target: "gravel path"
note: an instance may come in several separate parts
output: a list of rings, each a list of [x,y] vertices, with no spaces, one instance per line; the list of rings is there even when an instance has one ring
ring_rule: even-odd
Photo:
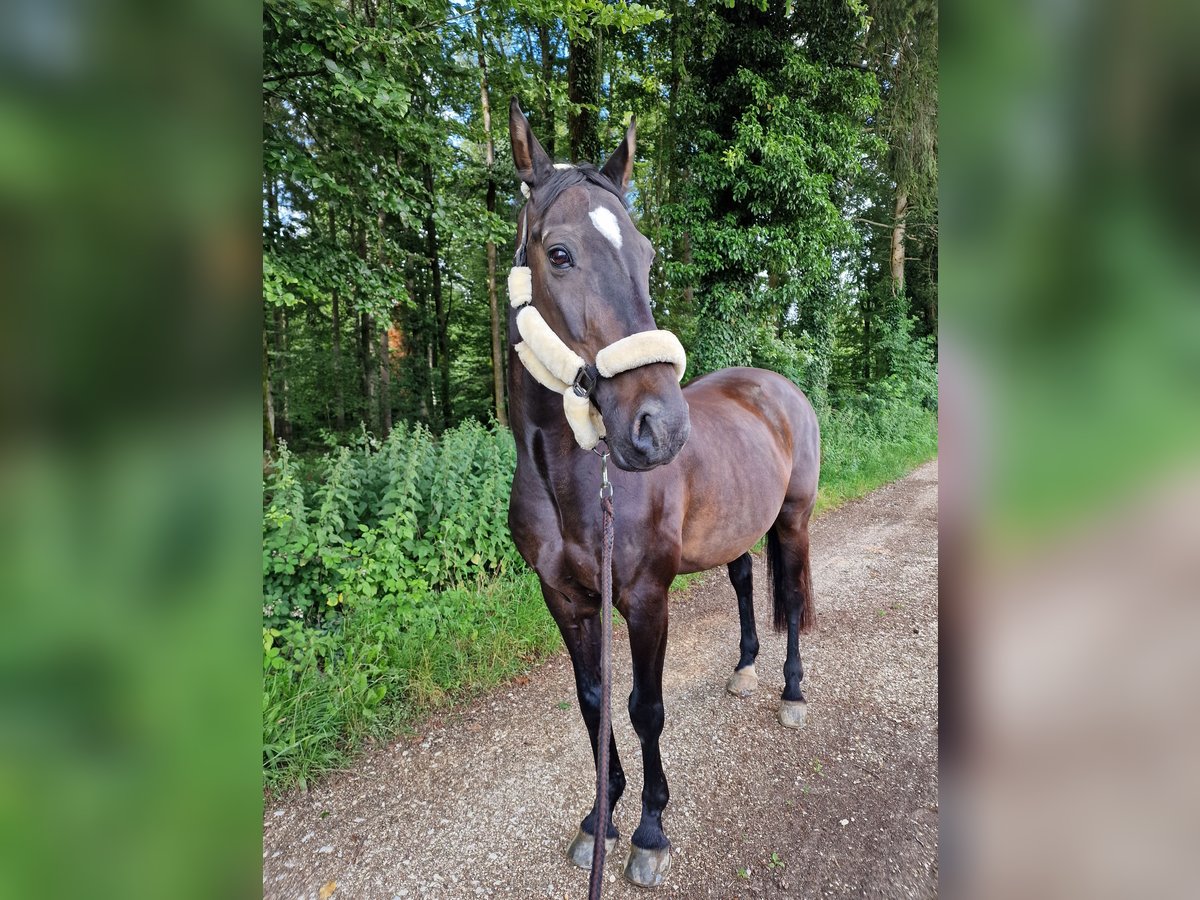
[[[723,570],[711,572],[673,600],[664,689],[667,722],[660,742],[672,797],[663,819],[674,850],[673,870],[657,895],[690,898],[827,897],[933,897],[938,889],[937,659],[937,462],[820,518],[813,525],[812,550],[818,629],[801,642],[810,712],[804,730],[781,728],[774,717],[782,684],[783,638],[770,630],[763,559],[754,562],[760,643],[758,693],[746,700],[728,696],[723,684],[737,658],[738,627],[735,595]],[[565,651],[505,687],[424,724],[420,735],[367,754],[347,773],[332,776],[306,793],[271,799],[264,815],[264,898],[580,898],[586,895],[586,874],[567,863],[562,851],[590,803],[594,774]],[[654,894],[631,886],[618,875],[640,810],[641,768],[637,742],[623,705],[631,684],[625,630],[614,631],[614,724],[629,783],[615,814],[622,840],[608,859],[606,897],[644,899]]]

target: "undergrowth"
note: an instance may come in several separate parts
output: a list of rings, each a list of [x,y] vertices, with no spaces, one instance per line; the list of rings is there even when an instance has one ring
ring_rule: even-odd
[[[546,610],[537,581],[516,552],[507,531],[507,500],[516,453],[509,433],[468,422],[436,439],[425,428],[400,426],[382,443],[363,433],[353,444],[303,462],[282,447],[264,484],[263,721],[264,782],[273,789],[303,786],[316,775],[341,767],[370,739],[388,740],[424,714],[504,681],[560,648],[562,639]],[[862,401],[821,413],[823,457],[818,511],[828,509],[897,478],[937,452],[935,414],[910,403]],[[672,589],[684,587],[698,576],[681,576]]]
[[[864,399],[824,412],[821,416],[822,461],[820,485],[816,508],[817,513],[836,507],[903,476],[917,465],[934,457],[938,447],[937,413],[918,405],[897,401],[873,401]]]

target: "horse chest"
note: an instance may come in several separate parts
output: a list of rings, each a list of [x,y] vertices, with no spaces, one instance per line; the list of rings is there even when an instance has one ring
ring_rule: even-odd
[[[522,555],[540,577],[556,590],[573,597],[595,596],[599,590],[599,575],[603,534],[598,495],[577,496],[575,489],[553,490],[551,482],[543,482],[545,490],[523,498],[513,506],[510,524]],[[633,503],[627,494],[617,510],[614,546],[614,583],[618,589],[645,576],[647,571],[673,565],[675,561],[670,551],[676,542],[667,540],[646,520],[644,504]]]

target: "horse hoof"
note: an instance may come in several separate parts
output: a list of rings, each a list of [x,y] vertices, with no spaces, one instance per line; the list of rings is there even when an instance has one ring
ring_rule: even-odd
[[[623,872],[625,878],[632,883],[643,888],[654,888],[662,884],[671,868],[671,857],[669,844],[661,849],[651,850],[640,848],[631,843],[630,852],[625,864]]]
[[[729,678],[726,685],[727,691],[732,695],[744,698],[750,696],[757,687],[758,681],[754,664],[735,671]]]
[[[795,701],[781,700],[779,710],[779,720],[782,725],[789,728],[799,728],[804,725],[808,706],[804,700]]]
[[[592,865],[594,846],[594,837],[586,832],[580,827],[568,846],[566,854],[571,863],[582,869],[590,871]],[[607,838],[605,845],[606,854],[611,854],[617,842],[617,838]]]

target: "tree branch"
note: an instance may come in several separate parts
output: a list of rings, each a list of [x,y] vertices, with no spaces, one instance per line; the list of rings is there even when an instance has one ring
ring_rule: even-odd
[[[833,67],[868,72],[877,76],[881,75],[878,71],[872,68],[866,63],[856,63],[836,62],[827,63]]]
[[[417,30],[425,30],[438,29],[451,22],[464,17],[473,15],[477,12],[483,9],[486,5],[484,2],[475,7],[449,17],[443,21],[435,23],[424,23],[419,26]]]
[[[275,82],[281,83],[301,77],[310,77],[324,73],[327,69],[323,66],[320,68],[309,71],[300,71],[285,73],[275,76],[263,77],[264,87],[266,83]]]
[[[854,221],[891,230],[896,227],[898,223],[883,223],[856,216],[852,218]],[[916,228],[920,227],[927,228],[936,232],[938,227],[936,223],[905,222],[902,225],[907,228]]]

